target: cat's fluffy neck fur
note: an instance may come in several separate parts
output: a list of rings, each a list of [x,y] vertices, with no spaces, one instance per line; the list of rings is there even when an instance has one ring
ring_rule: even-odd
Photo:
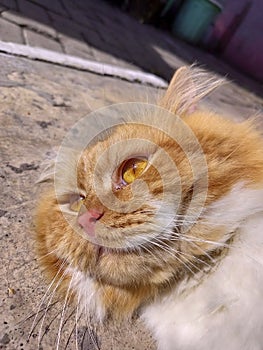
[[[187,280],[187,286],[179,286],[164,298],[159,299],[143,309],[142,316],[145,322],[155,335],[160,349],[171,350],[186,350],[190,349],[201,350],[218,350],[225,349],[234,350],[247,349],[260,350],[263,342],[262,325],[262,311],[261,307],[263,288],[262,263],[263,263],[262,252],[263,239],[262,235],[263,221],[263,212],[252,215],[246,219],[227,254],[220,262],[215,271],[208,275],[199,276],[199,283],[195,280],[191,284],[191,280]],[[263,199],[263,190],[260,194]],[[178,290],[183,289],[182,294]]]

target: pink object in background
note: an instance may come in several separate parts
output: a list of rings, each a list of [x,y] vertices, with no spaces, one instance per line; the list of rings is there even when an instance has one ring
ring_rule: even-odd
[[[258,80],[263,82],[263,20],[262,16],[263,12],[263,0],[229,0],[225,2],[223,11],[216,21],[210,41],[214,49],[218,51],[225,60],[231,63],[241,70],[249,74]],[[213,45],[212,40],[217,44]]]

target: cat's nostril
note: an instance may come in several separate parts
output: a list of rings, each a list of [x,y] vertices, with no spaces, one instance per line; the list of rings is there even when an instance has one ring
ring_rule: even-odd
[[[78,223],[84,230],[84,231],[90,235],[94,235],[94,230],[96,222],[104,215],[104,212],[102,210],[94,209],[89,209],[91,210],[86,210],[86,212],[78,216]]]
[[[91,209],[88,211],[90,215],[90,222],[95,222],[99,220],[104,214],[105,213],[101,210],[95,209]]]

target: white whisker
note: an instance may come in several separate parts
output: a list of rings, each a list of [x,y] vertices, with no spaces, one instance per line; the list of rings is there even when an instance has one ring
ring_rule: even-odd
[[[61,314],[61,318],[59,327],[58,332],[57,340],[56,349],[59,350],[59,346],[60,342],[61,334],[63,326],[63,321],[65,316],[65,312],[68,302],[70,291],[72,294],[71,287],[74,275],[74,272],[71,277],[70,281],[68,285],[67,291],[66,293],[64,302]]]

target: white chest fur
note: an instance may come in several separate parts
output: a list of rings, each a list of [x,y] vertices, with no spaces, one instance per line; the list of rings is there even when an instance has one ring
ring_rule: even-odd
[[[68,268],[66,272],[71,276],[71,280],[69,286],[69,288],[73,290],[77,293],[77,297],[78,313],[84,315],[89,318],[93,315],[97,320],[102,321],[105,315],[105,310],[101,302],[101,297],[100,293],[96,287],[93,279],[82,272],[74,268]]]
[[[176,289],[166,297],[155,302],[143,310],[142,317],[153,333],[158,342],[158,348],[162,350],[220,350],[224,349],[233,350],[263,350],[263,309],[262,305],[263,293],[263,212],[252,215],[241,227],[238,236],[228,254],[220,263],[215,272],[206,277],[203,282],[187,292],[179,296]]]

